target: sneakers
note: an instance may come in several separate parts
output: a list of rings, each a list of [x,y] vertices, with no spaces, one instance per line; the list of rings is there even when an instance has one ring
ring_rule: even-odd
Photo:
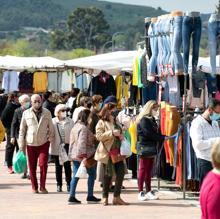
[[[81,204],[81,201],[78,200],[74,197],[70,197],[68,201],[69,206],[70,205],[75,204]]]
[[[158,195],[157,197],[151,190],[150,192],[148,192],[145,196],[147,200],[157,200],[158,199]]]
[[[14,172],[12,166],[10,167],[8,167],[8,172],[9,174],[13,174]]]
[[[146,197],[144,192],[142,190],[138,195],[138,200],[141,201],[146,201],[147,199],[147,197]]]
[[[43,189],[42,187],[40,190],[41,195],[42,194],[48,194],[48,192],[46,188]]]
[[[57,192],[62,192],[62,186],[57,186]]]
[[[94,197],[96,196],[90,196],[92,197],[87,197],[87,203],[90,204],[97,203],[101,201],[101,199]]]

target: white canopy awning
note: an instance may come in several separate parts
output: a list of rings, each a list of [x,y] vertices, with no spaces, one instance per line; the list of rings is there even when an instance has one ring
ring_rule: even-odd
[[[0,57],[0,68],[3,69],[27,69],[34,68],[38,69],[51,68],[57,68],[64,65],[64,61],[51,57],[21,57],[11,56],[7,55],[7,56]]]
[[[65,65],[71,67],[75,67],[88,69],[101,70],[111,71],[111,72],[115,71],[115,73],[122,70],[127,68],[130,69],[132,68],[133,59],[134,57],[137,53],[137,51],[116,51],[118,52],[114,52],[103,54],[88,57],[75,59],[71,60],[65,61]]]

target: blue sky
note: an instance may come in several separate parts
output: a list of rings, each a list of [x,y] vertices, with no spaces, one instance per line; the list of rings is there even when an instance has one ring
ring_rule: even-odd
[[[218,2],[218,0],[134,0],[105,0],[103,1],[115,2],[131,4],[140,5],[144,5],[148,6],[157,7],[159,6],[166,10],[170,11],[174,10],[189,11],[199,11],[204,13],[206,12],[207,13],[214,12],[215,10],[215,6]]]

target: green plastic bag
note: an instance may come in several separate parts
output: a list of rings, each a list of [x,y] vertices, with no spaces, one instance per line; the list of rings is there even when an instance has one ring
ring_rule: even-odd
[[[27,168],[27,159],[23,152],[24,151],[18,151],[16,155],[14,156],[13,161],[13,168],[16,173],[20,174],[25,172]]]

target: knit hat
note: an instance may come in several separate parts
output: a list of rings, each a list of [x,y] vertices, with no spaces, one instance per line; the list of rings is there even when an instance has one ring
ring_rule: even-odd
[[[108,96],[105,100],[104,99],[103,106],[106,104],[111,103],[116,103],[117,105],[117,100],[115,96],[111,95],[112,96]]]
[[[58,104],[55,109],[54,114],[57,118],[58,117],[58,113],[62,110],[67,110],[67,108],[65,104]]]

